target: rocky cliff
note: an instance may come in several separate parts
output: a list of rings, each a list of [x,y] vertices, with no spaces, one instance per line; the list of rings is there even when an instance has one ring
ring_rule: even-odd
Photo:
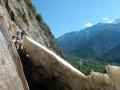
[[[109,74],[103,74],[92,72],[91,75],[87,76],[82,73],[76,69],[56,54],[54,52],[58,53],[58,50],[56,45],[54,41],[54,38],[49,29],[40,16],[36,14],[34,9],[31,4],[29,0],[0,0],[0,90],[120,90],[120,78],[119,80],[120,72],[120,68],[116,66],[108,66],[107,69],[107,73]]]
[[[59,54],[59,50],[57,49],[57,45],[55,44],[54,37],[51,32],[50,29],[39,14],[36,13],[35,8],[32,4],[30,0],[0,0],[0,90],[28,90],[29,88],[26,79],[29,80],[27,76],[25,79],[25,77],[27,73],[26,72],[24,76],[24,70],[23,72],[24,67],[29,66],[28,63],[28,62],[24,64],[24,62],[23,60],[21,64],[21,56],[20,58],[17,50],[12,41],[12,38],[15,37],[17,32],[20,33],[22,32],[36,41],[40,43],[44,46],[48,48],[52,51],[58,54]],[[28,72],[29,72],[29,70],[25,70]],[[22,64],[23,62],[24,66]],[[27,68],[30,69],[29,67]],[[32,89],[34,90],[34,88]],[[23,56],[23,53],[22,54]]]
[[[0,90],[28,90],[28,86],[24,75],[23,68],[21,62],[21,61],[15,47],[12,43],[9,36],[8,32],[2,22],[3,22],[3,20],[1,17],[0,22]]]
[[[5,20],[5,24],[8,29],[10,33],[10,36],[14,36],[16,33],[16,31],[22,32],[22,31],[26,33],[28,36],[32,38],[36,41],[40,43],[45,46],[54,51],[57,51],[57,45],[55,44],[54,37],[51,32],[49,27],[47,25],[43,20],[41,16],[39,16],[41,15],[36,13],[35,8],[31,2],[30,0],[0,0],[0,16],[3,16]]]

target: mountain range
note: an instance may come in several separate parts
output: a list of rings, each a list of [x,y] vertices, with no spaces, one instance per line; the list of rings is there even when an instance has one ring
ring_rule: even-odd
[[[66,53],[75,56],[80,57],[84,59],[88,59],[101,60],[111,62],[120,62],[120,31],[120,19],[117,20],[111,23],[99,23],[88,28],[82,29],[84,30],[76,31],[68,33],[65,34],[56,39],[56,40],[59,45],[59,46],[63,48],[65,54]]]

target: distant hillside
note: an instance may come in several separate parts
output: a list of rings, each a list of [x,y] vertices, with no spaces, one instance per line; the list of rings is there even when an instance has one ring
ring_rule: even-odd
[[[58,38],[57,39],[57,43],[63,48],[65,53],[70,54],[76,56],[78,56],[84,59],[90,59],[105,60],[110,61],[109,60],[108,60],[110,56],[111,57],[110,60],[111,61],[118,61],[118,59],[120,59],[120,57],[118,55],[118,54],[120,50],[120,24],[119,20],[114,21],[116,22],[110,23],[99,23],[91,27],[87,28],[84,29],[76,32],[72,32],[65,34],[62,36]],[[116,59],[113,55],[116,53],[117,53],[116,56],[117,54]],[[117,51],[116,49],[117,47]],[[109,56],[107,55],[109,54]]]
[[[104,59],[106,61],[112,62],[116,62],[120,63],[120,45],[117,46],[111,49],[106,53],[105,52],[101,58],[101,60]]]

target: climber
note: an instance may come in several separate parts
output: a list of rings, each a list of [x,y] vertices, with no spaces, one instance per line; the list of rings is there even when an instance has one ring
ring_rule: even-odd
[[[12,41],[15,45],[15,46],[17,49],[18,51],[19,47],[19,43],[20,39],[19,36],[20,32],[18,30],[16,33],[16,36],[12,36]]]
[[[21,38],[25,35],[26,35],[25,31],[22,31],[21,34]]]
[[[25,35],[27,34],[23,31],[19,32],[18,30],[16,33],[15,42],[14,43],[17,49],[18,50],[23,48],[22,45],[22,39],[24,35]]]
[[[11,37],[12,43],[7,45],[8,47],[8,49],[14,44],[16,40],[16,36],[13,36]]]
[[[12,43],[15,43],[16,39],[16,36],[12,36],[11,41],[12,39]]]

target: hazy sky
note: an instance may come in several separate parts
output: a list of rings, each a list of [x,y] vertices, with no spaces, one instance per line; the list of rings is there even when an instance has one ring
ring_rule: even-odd
[[[45,21],[49,26],[51,29],[51,30],[55,37],[58,37],[64,34],[65,33],[73,31],[77,31],[82,29],[86,27],[89,27],[99,22],[107,22],[109,23],[116,19],[119,19],[120,17],[120,0],[33,0],[31,1],[35,4],[37,11],[38,12],[40,13]]]

